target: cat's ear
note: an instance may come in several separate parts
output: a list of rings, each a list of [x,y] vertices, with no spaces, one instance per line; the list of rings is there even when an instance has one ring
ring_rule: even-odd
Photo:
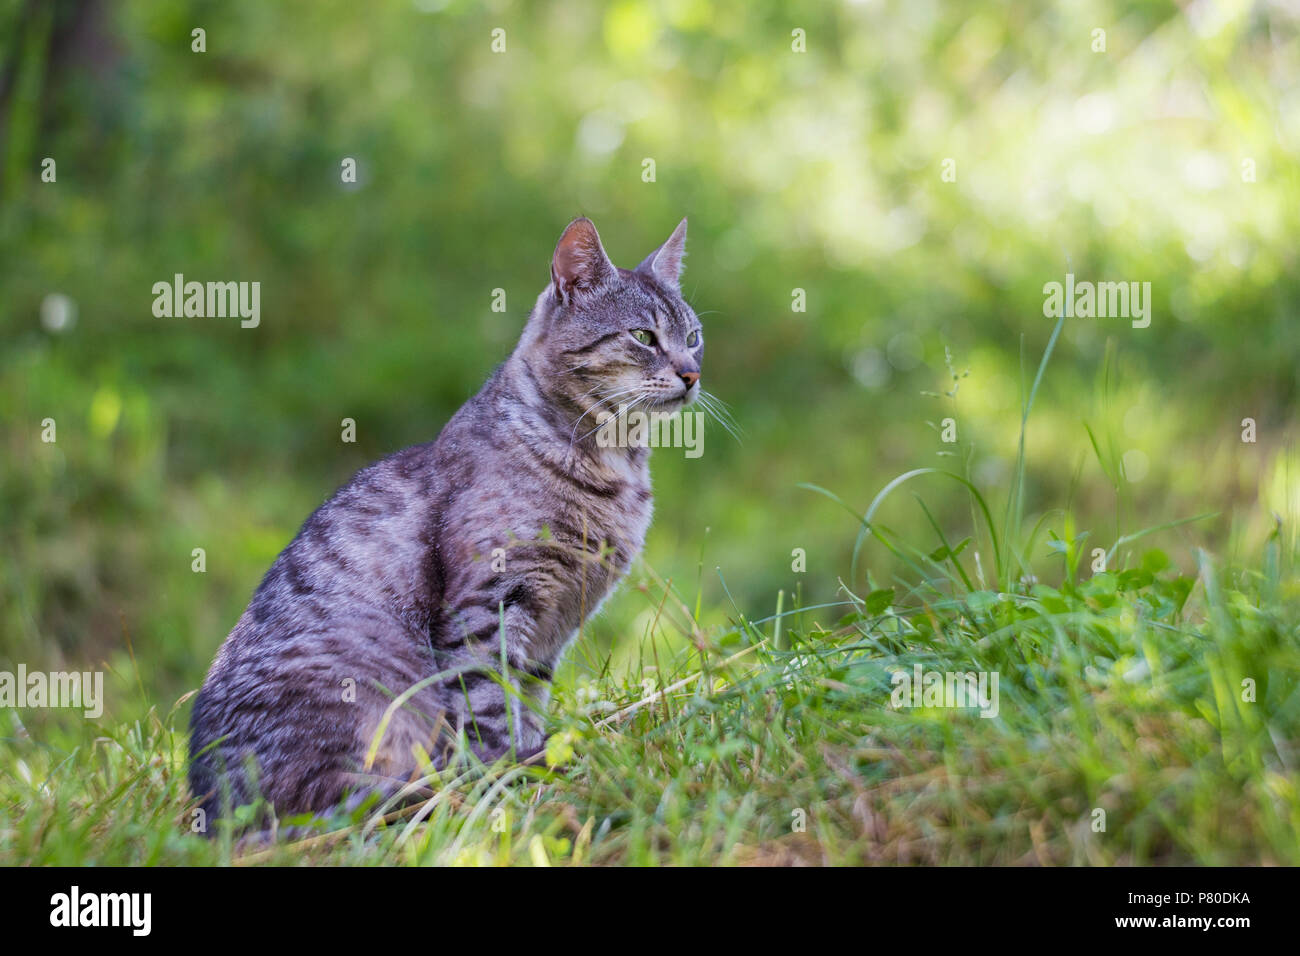
[[[584,292],[595,288],[616,274],[615,268],[604,250],[594,224],[588,218],[580,217],[570,223],[560,238],[554,253],[551,270],[553,282],[561,299],[566,300],[575,292]]]
[[[685,245],[687,230],[687,219],[683,218],[669,238],[657,249],[638,265],[636,271],[645,274],[674,289],[678,288],[683,267],[682,263],[685,256]]]

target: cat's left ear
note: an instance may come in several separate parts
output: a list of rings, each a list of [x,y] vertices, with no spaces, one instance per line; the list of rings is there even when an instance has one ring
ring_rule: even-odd
[[[616,270],[606,253],[593,223],[585,217],[579,217],[570,223],[557,244],[552,261],[552,280],[556,291],[562,300],[567,300],[576,292],[589,292],[596,289],[616,274]]]
[[[685,245],[687,230],[687,219],[683,218],[669,238],[657,249],[638,265],[635,271],[648,275],[673,289],[678,289],[685,255]]]

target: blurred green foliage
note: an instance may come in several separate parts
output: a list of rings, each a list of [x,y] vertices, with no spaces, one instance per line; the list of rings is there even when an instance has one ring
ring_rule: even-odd
[[[170,699],[195,686],[268,565],[314,507],[362,464],[432,436],[510,349],[547,274],[552,243],[573,215],[593,216],[615,262],[630,267],[690,216],[686,293],[708,329],[704,384],[733,408],[744,444],[711,429],[702,459],[656,454],[657,519],[644,559],[718,620],[731,613],[715,565],[740,606],[769,608],[782,587],[808,604],[835,599],[856,530],[830,502],[796,486],[811,481],[862,508],[891,477],[916,466],[948,466],[1000,501],[1014,467],[1021,405],[1054,322],[1043,315],[1043,285],[1066,275],[1152,283],[1151,327],[1093,318],[1068,321],[1037,399],[1028,438],[1027,522],[1060,508],[1107,549],[1124,532],[1210,510],[1221,516],[1167,533],[1161,543],[1182,566],[1189,542],[1231,551],[1259,541],[1275,511],[1294,525],[1300,476],[1290,449],[1296,421],[1300,62],[1292,4],[1009,4],[700,2],[222,2],[0,0],[0,665],[103,661]],[[173,277],[261,282],[262,325],[246,331],[233,319],[155,319],[151,286]],[[590,627],[602,646],[640,635],[654,609],[630,587]],[[954,541],[977,530],[956,485],[934,482],[926,501]],[[923,513],[901,494],[886,519],[899,534],[931,535]],[[889,553],[868,548],[861,570],[883,585],[894,575]],[[1239,440],[1244,417],[1259,423],[1256,445]],[[357,443],[340,442],[341,419],[357,420]],[[356,159],[358,183],[340,181],[343,158]],[[791,549],[807,550],[807,572],[791,571]],[[939,440],[944,417],[957,422],[956,444]],[[1040,548],[1044,574],[1060,576],[1060,562]],[[490,311],[495,288],[506,289],[508,311]],[[40,441],[45,418],[57,422],[57,443]],[[41,181],[43,158],[57,161],[57,181]],[[206,573],[190,570],[195,547],[206,549]],[[206,30],[206,52],[191,51],[193,29]],[[805,290],[807,312],[792,312],[793,289]],[[492,30],[505,30],[505,52],[492,52]]]

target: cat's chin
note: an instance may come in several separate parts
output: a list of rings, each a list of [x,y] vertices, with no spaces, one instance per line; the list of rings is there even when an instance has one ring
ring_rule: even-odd
[[[694,403],[699,395],[692,390],[686,393],[679,395],[657,400],[651,405],[656,411],[674,412],[682,410]]]

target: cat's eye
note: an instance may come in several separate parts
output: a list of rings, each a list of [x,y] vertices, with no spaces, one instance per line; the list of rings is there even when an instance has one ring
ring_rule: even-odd
[[[655,339],[653,333],[647,330],[641,329],[631,331],[632,336],[641,344],[647,346],[653,346]]]
[[[688,335],[686,339],[686,345],[690,348],[695,348],[700,343],[700,335],[698,330],[692,330]]]

